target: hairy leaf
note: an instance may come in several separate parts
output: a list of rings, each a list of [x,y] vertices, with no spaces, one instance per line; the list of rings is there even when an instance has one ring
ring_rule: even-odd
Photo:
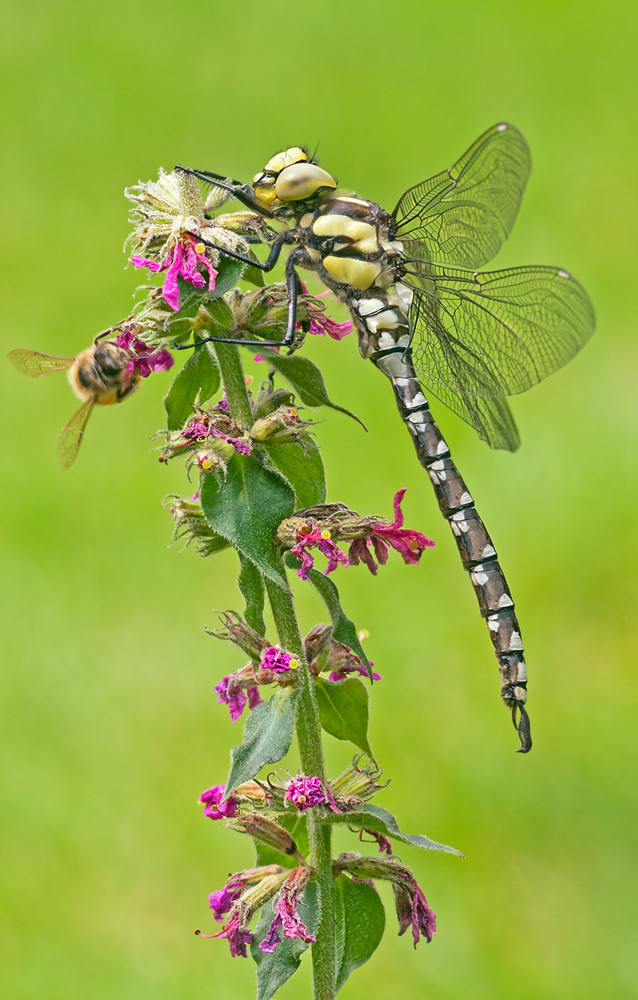
[[[324,405],[349,415],[366,429],[361,420],[348,410],[332,402],[328,395],[320,369],[309,359],[300,355],[291,355],[283,356],[272,350],[264,349],[262,353],[267,357],[269,362],[293,387],[304,404],[311,407],[316,407]]]
[[[354,882],[341,874],[335,881],[336,910],[335,921],[337,964],[337,992],[341,989],[351,972],[368,961],[380,943],[385,927],[385,911],[379,895],[374,887],[363,882]]]
[[[289,689],[279,689],[268,702],[261,703],[250,713],[245,724],[242,744],[231,749],[231,768],[226,784],[226,797],[238,785],[255,777],[264,765],[278,762],[285,756],[291,744],[294,726],[294,704],[297,692]]]
[[[316,677],[315,683],[321,726],[327,732],[338,739],[349,741],[372,757],[367,735],[368,721],[368,693],[362,681],[355,677],[335,682]]]
[[[434,841],[423,835],[409,835],[400,831],[396,819],[389,811],[370,803],[366,803],[357,811],[339,814],[335,813],[329,813],[322,822],[337,823],[344,823],[353,828],[359,827],[369,829],[420,848],[453,854],[460,857],[465,857],[458,850]]]
[[[201,503],[207,521],[216,532],[226,538],[242,554],[252,561],[259,570],[284,589],[288,586],[272,560],[272,540],[281,521],[290,516],[294,509],[294,494],[292,488],[273,472],[263,467],[255,457],[236,454],[229,460],[226,478],[220,483],[213,473],[204,474],[201,491]]]
[[[372,680],[372,669],[361,644],[354,623],[347,618],[341,607],[338,589],[330,578],[316,570],[312,569],[309,572],[309,580],[319,592],[327,606],[331,619],[334,638],[350,648],[362,661],[368,671],[368,675]],[[286,564],[292,569],[299,569],[302,563],[288,552],[285,559]]]
[[[220,253],[218,263],[216,269],[218,272],[215,282],[215,287],[213,291],[207,293],[207,298],[211,299],[217,298],[235,286],[240,278],[245,265],[241,262]]]
[[[262,910],[251,946],[251,954],[257,965],[257,1000],[269,1000],[290,976],[296,972],[300,964],[302,954],[310,946],[299,939],[289,939],[282,936],[282,940],[272,953],[263,953],[259,947],[259,943],[266,935],[274,915],[274,908],[272,900]],[[319,889],[317,882],[308,883],[299,901],[298,910],[300,918],[306,925],[310,934],[315,935],[320,921],[321,913]]]
[[[263,445],[272,462],[295,491],[295,505],[297,509],[311,506],[325,502],[326,494],[324,466],[319,449],[307,435],[303,435],[302,443],[279,444],[266,442]]]
[[[238,582],[238,586],[245,601],[245,617],[248,624],[263,637],[267,631],[263,615],[265,599],[265,593],[263,577],[256,565],[240,554],[241,567]]]
[[[177,430],[183,427],[193,410],[194,403],[199,392],[199,401],[203,402],[210,398],[218,389],[220,384],[220,374],[213,354],[208,345],[204,345],[195,349],[173,381],[164,400],[167,417],[167,430]]]

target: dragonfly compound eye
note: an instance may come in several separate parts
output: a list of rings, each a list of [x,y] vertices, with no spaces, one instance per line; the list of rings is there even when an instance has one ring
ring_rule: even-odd
[[[315,164],[302,162],[293,164],[283,170],[279,175],[275,184],[276,195],[282,201],[298,201],[310,198],[316,194],[321,189],[328,188],[335,189],[337,185],[334,179],[324,170]]]

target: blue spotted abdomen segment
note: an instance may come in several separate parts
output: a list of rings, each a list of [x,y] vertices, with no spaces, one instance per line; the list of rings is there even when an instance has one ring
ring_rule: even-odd
[[[524,753],[531,748],[528,718],[523,708],[527,697],[527,676],[522,642],[513,599],[490,536],[476,509],[472,496],[451,457],[449,448],[434,419],[410,359],[407,312],[403,316],[403,322],[394,323],[397,297],[395,289],[389,289],[386,301],[377,305],[370,324],[366,313],[371,311],[367,301],[362,310],[352,308],[359,330],[362,350],[391,381],[400,414],[412,438],[420,464],[425,468],[432,483],[442,514],[450,524],[464,567],[469,573],[482,615],[486,620],[501,674],[501,697],[513,712],[520,710],[518,729]],[[384,327],[384,313],[389,322]]]

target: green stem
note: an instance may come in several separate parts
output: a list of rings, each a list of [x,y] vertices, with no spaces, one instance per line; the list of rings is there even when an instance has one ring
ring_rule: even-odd
[[[304,773],[309,776],[318,776],[324,784],[326,776],[321,737],[321,729],[313,679],[310,673],[290,591],[279,586],[267,576],[265,582],[281,646],[296,656],[299,661],[296,730],[301,762]],[[315,1000],[334,1000],[336,993],[335,889],[331,860],[331,831],[328,825],[314,822],[310,809],[307,815],[310,846],[310,860],[317,872],[317,879],[320,889],[322,914],[316,942],[312,947]],[[231,415],[243,428],[250,428],[254,421],[237,346],[218,342],[215,346]],[[280,575],[285,579],[285,570],[281,553],[272,549],[272,560]]]
[[[280,642],[283,648],[295,654],[299,661],[299,675],[296,718],[296,730],[302,768],[306,775],[318,776],[325,784],[326,776],[321,737],[321,729],[313,679],[309,671],[291,594],[266,577],[266,586]],[[331,830],[328,825],[315,822],[309,809],[307,816],[310,850],[310,861],[316,870],[321,899],[321,921],[317,933],[317,942],[312,946],[314,989],[315,1000],[333,1000],[336,995],[336,944],[334,931],[335,911],[335,890],[331,859]],[[285,576],[285,569],[280,553],[273,551],[273,558],[281,575]]]
[[[238,349],[237,345],[218,342],[214,345],[221,372],[222,380],[232,417],[245,429],[249,429],[254,423],[252,412]]]

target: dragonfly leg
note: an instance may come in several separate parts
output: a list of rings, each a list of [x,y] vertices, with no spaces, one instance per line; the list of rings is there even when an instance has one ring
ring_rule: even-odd
[[[274,218],[274,213],[267,209],[256,200],[253,192],[249,185],[222,176],[208,171],[199,170],[176,165],[175,169],[195,176],[207,183],[221,188],[228,191],[241,203],[265,217]]]

